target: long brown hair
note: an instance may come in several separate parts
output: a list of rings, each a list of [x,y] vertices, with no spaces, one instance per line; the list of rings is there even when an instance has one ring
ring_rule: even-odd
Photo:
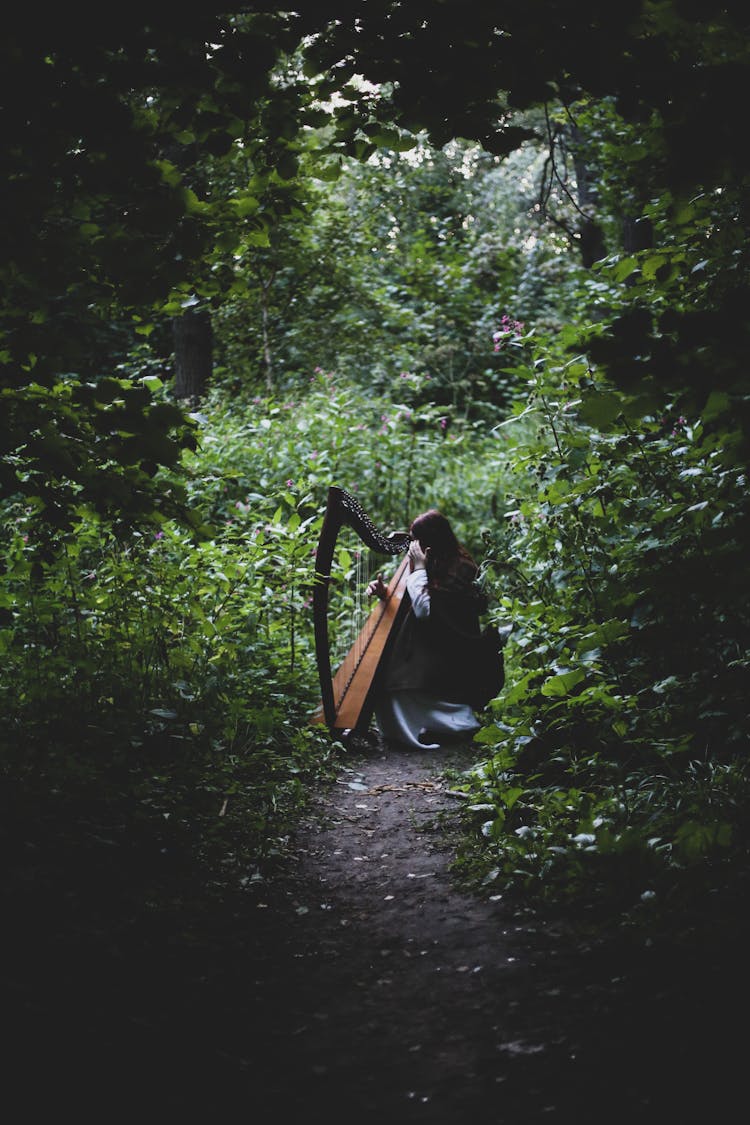
[[[437,586],[450,585],[457,581],[472,582],[478,571],[478,567],[469,553],[458,540],[447,518],[438,509],[431,509],[415,518],[410,527],[412,538],[418,540],[423,549],[430,548],[427,565],[427,573],[431,584]]]

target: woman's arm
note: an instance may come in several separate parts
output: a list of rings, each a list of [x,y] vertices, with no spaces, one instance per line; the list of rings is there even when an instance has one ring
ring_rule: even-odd
[[[406,581],[406,587],[411,599],[412,606],[415,617],[422,618],[429,616],[430,610],[430,598],[426,568],[427,562],[427,554],[422,548],[418,540],[413,540],[409,546],[408,553],[410,573]]]
[[[425,568],[419,568],[411,573],[406,580],[406,588],[410,597],[414,614],[418,618],[428,617],[430,613],[430,597],[427,575]]]

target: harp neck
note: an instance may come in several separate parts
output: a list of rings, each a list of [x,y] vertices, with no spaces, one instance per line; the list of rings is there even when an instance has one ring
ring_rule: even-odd
[[[327,506],[316,556],[316,572],[324,578],[330,577],[330,568],[337,537],[342,527],[348,525],[356,532],[363,543],[377,553],[395,555],[402,554],[408,547],[411,538],[408,532],[401,532],[386,534],[377,529],[356,498],[342,488],[332,486],[329,490]]]

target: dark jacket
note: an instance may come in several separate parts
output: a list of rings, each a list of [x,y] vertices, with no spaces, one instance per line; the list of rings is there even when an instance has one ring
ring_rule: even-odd
[[[486,600],[475,584],[476,568],[466,566],[436,589],[429,585],[430,612],[427,617],[417,618],[409,605],[387,658],[381,685],[385,691],[420,690],[446,702],[472,703],[476,640],[480,637],[480,615],[486,607]]]

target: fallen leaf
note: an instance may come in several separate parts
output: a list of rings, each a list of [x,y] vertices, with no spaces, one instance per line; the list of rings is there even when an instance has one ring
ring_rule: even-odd
[[[545,1050],[544,1045],[534,1044],[528,1044],[520,1041],[498,1044],[498,1049],[512,1055],[529,1055],[541,1053]]]

